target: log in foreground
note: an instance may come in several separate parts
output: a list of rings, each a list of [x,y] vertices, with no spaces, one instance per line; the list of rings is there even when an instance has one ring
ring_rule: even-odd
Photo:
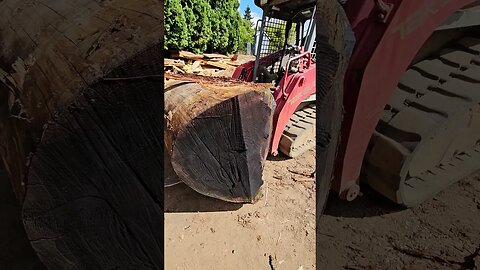
[[[154,79],[163,73],[162,37],[163,23],[162,1],[152,0],[133,1],[129,0],[95,1],[87,0],[5,0],[0,2],[0,159],[18,200],[23,203],[23,223],[30,242],[43,264],[49,269],[163,269],[163,164],[161,155],[163,150],[163,100],[162,93],[163,79]],[[0,222],[5,218],[0,211]]]
[[[174,170],[171,163],[171,159],[167,152],[168,151],[164,151],[164,187],[170,187],[178,184],[182,182],[177,175]]]
[[[252,202],[262,184],[262,171],[268,152],[274,107],[274,101],[269,89],[269,85],[259,85],[248,83],[234,82],[227,79],[214,79],[192,76],[183,77],[181,82],[178,77],[170,75],[174,80],[167,81],[165,89],[165,145],[171,160],[173,169],[180,179],[199,193],[216,198],[232,202]]]

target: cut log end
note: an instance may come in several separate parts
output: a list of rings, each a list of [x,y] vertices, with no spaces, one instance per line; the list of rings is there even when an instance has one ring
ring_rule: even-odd
[[[222,84],[218,81],[209,85],[203,82],[202,85],[194,84],[192,94],[205,97],[200,103],[194,99],[185,98],[181,104],[170,104],[170,101],[177,100],[175,96],[184,95],[187,88],[192,89],[192,85],[180,85],[166,95],[166,107],[176,111],[191,111],[190,117],[181,119],[182,125],[177,125],[181,117],[186,117],[183,113],[173,114],[166,124],[177,121],[173,133],[172,141],[166,140],[167,148],[171,150],[173,168],[182,181],[198,192],[205,195],[232,202],[252,202],[262,184],[262,171],[269,147],[273,110],[273,98],[268,90],[253,89],[248,84],[232,83],[235,86],[229,87],[230,81]],[[233,92],[232,87],[237,88]]]
[[[129,266],[134,269],[160,269],[163,261],[162,245],[163,237],[163,164],[160,156],[163,150],[161,116],[163,99],[160,91],[163,81],[150,77],[161,72],[157,64],[162,57],[158,44],[139,53],[108,74],[105,78],[117,78],[112,80],[102,80],[83,91],[67,109],[59,110],[53,121],[49,122],[30,162],[22,217],[26,231],[33,247],[48,269],[113,269]]]
[[[0,163],[6,175],[0,182],[9,180],[22,209],[21,217],[29,242],[46,269],[163,269],[163,165],[161,155],[163,150],[162,117],[163,98],[162,94],[163,50],[163,5],[161,1],[151,0],[134,1],[126,0],[104,1],[77,0],[73,1],[51,0],[41,6],[38,1],[15,0],[0,2],[0,157]],[[17,255],[15,267],[27,269],[23,254],[1,238],[0,247],[6,243]],[[2,252],[0,256],[0,269],[12,269],[2,259],[9,254]],[[0,216],[0,227],[4,222],[5,216]]]

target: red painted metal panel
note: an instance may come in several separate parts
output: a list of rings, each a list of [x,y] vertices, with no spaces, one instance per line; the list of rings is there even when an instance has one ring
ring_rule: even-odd
[[[344,105],[347,112],[343,127],[343,134],[342,143],[337,161],[336,177],[333,188],[342,194],[350,186],[358,181],[363,160],[369,141],[383,110],[398,82],[416,54],[435,29],[443,23],[452,13],[476,0],[395,0],[386,0],[383,2],[395,5],[390,20],[385,24],[376,21],[375,7],[366,3],[347,6],[346,10],[350,17],[353,28],[357,36],[357,46],[354,52],[345,83],[345,100]]]
[[[301,52],[298,56],[291,58],[287,64],[287,71],[285,75],[281,80],[279,85],[274,93],[274,97],[276,102],[276,109],[274,113],[273,133],[270,153],[277,156],[279,143],[282,135],[288,122],[300,104],[308,97],[315,93],[316,89],[316,64],[312,60],[311,52],[304,52],[302,47]],[[293,61],[299,61],[299,73],[289,74],[288,69]]]

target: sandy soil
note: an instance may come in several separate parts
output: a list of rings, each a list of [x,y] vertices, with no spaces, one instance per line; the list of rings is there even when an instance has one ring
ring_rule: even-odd
[[[254,205],[234,205],[201,196],[183,185],[166,190],[166,224],[165,235],[166,269],[294,269],[314,269],[315,264],[314,245],[314,181],[306,175],[313,171],[313,152],[296,160],[271,160],[267,162],[265,172],[265,183],[264,196]],[[411,209],[405,209],[389,201],[366,186],[362,186],[363,195],[351,203],[340,200],[335,194],[331,194],[325,214],[320,224],[319,251],[320,269],[480,269],[480,174],[476,174],[454,185],[437,197]]]
[[[277,158],[267,161],[264,173],[264,184],[261,197],[255,204],[232,204],[202,196],[182,184],[165,189],[165,269],[195,269],[199,270],[232,269],[300,270],[315,269],[315,181],[310,175],[314,170],[314,151],[310,151],[298,159]]]
[[[480,269],[480,174],[470,177],[452,186],[435,198],[411,209],[404,209],[392,203],[371,190],[367,187],[363,187],[364,195],[353,202],[349,203],[339,200],[337,196],[332,196],[328,203],[325,215],[320,223],[321,233],[318,238],[320,243],[320,269]]]

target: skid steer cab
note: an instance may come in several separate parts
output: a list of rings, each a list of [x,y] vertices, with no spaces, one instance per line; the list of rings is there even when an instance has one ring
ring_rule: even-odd
[[[255,41],[256,52],[256,60],[243,64],[236,69],[233,75],[233,79],[261,83],[273,83],[272,91],[276,102],[270,148],[270,154],[274,156],[278,155],[279,150],[290,157],[296,157],[315,146],[315,80],[316,76],[315,49],[315,2],[305,6],[288,6],[288,12],[277,8],[265,9],[261,20],[257,22]]]

